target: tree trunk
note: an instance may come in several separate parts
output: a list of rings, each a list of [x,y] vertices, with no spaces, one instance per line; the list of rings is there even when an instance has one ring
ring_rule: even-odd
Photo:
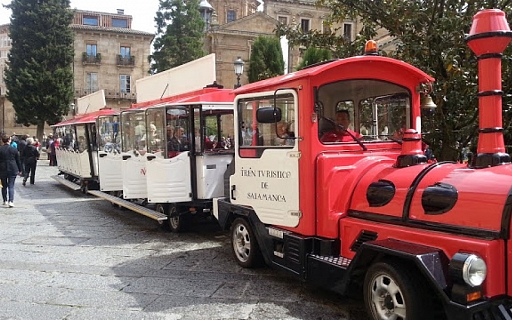
[[[44,144],[43,140],[44,126],[45,123],[43,122],[44,123],[39,123],[37,126],[36,133],[36,137],[42,145],[43,144]],[[47,136],[50,133],[46,133]]]

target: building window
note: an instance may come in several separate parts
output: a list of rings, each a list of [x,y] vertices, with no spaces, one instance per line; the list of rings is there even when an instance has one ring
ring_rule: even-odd
[[[120,54],[122,58],[130,58],[131,54],[130,53],[130,47],[121,46],[120,49]]]
[[[112,25],[113,27],[124,28],[128,28],[128,21],[125,19],[112,18]]]
[[[0,47],[10,47],[11,45],[11,39],[7,36],[3,36],[5,37],[0,38]]]
[[[87,56],[91,56],[95,57],[97,54],[97,45],[95,44],[86,44],[86,50]]]
[[[347,42],[348,41],[351,42],[352,40],[352,24],[346,23],[343,26],[343,36]]]
[[[120,92],[123,93],[130,93],[131,91],[130,80],[130,76],[128,75],[120,75]]]
[[[309,32],[310,28],[310,20],[308,19],[301,19],[301,28],[302,32],[306,33]]]
[[[83,19],[83,24],[85,25],[98,26],[98,17],[92,16],[84,16]]]
[[[322,23],[322,32],[327,34],[330,33],[331,33],[331,29],[330,24],[326,21],[324,20]]]
[[[227,13],[227,23],[231,22],[236,20],[236,11],[232,10],[228,10]]]
[[[284,16],[278,16],[278,20],[280,24],[285,25],[289,24],[288,23],[288,18]]]
[[[89,94],[97,91],[98,89],[98,74],[96,73],[87,73],[86,78],[86,94]]]

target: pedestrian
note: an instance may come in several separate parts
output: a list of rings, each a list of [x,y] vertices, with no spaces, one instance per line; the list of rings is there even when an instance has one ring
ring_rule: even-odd
[[[53,139],[53,135],[51,134],[50,133],[45,141],[45,150],[47,154],[48,158],[46,159],[51,161],[51,146],[52,145],[54,140]],[[50,162],[50,166],[51,164]]]
[[[37,164],[37,160],[39,159],[40,154],[38,150],[34,144],[34,138],[26,138],[26,146],[20,157],[24,159],[24,163],[25,171],[23,177],[23,186],[25,186],[30,174],[30,184],[34,186],[35,178],[35,173]]]
[[[20,161],[22,165],[22,176],[25,176],[25,172],[24,159],[23,152],[27,144],[27,135],[22,135],[18,141],[17,145],[17,149],[20,155]]]
[[[39,152],[41,152],[41,144],[37,138],[33,137],[34,141],[34,145]]]
[[[51,153],[50,154],[50,166],[57,166],[57,162],[56,151],[60,146],[62,140],[61,138],[58,138],[54,139],[50,146]]]
[[[10,145],[11,141],[11,137],[7,135],[2,135],[2,141],[3,145],[0,147],[0,179],[2,183],[2,190],[3,204],[13,208],[14,204],[14,186],[16,177],[18,174],[21,175],[21,164],[19,154],[17,150]]]

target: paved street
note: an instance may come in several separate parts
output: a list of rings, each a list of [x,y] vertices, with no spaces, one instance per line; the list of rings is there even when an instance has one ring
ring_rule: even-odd
[[[155,221],[135,213],[112,206],[109,202],[73,191],[55,182],[50,176],[57,173],[57,167],[48,167],[48,161],[41,160],[37,169],[36,185],[23,187],[19,177],[16,182],[15,208],[0,207],[0,319],[247,319],[310,319],[319,320],[366,319],[361,303],[345,299],[330,292],[304,283],[268,268],[250,270],[239,268],[232,258],[227,234],[221,231],[213,221],[200,223],[181,235],[162,230]]]

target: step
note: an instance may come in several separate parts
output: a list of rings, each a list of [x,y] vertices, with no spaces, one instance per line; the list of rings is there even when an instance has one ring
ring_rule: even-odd
[[[311,255],[310,257],[320,261],[326,262],[342,267],[346,267],[351,263],[351,259],[339,256],[325,256],[315,255]]]
[[[166,215],[139,205],[134,203],[120,198],[98,190],[88,190],[88,193],[104,199],[123,207],[143,215],[160,222],[168,219],[168,216]]]
[[[60,183],[76,191],[81,189],[80,185],[77,184],[62,177],[58,175],[55,175],[51,176],[51,178]]]

